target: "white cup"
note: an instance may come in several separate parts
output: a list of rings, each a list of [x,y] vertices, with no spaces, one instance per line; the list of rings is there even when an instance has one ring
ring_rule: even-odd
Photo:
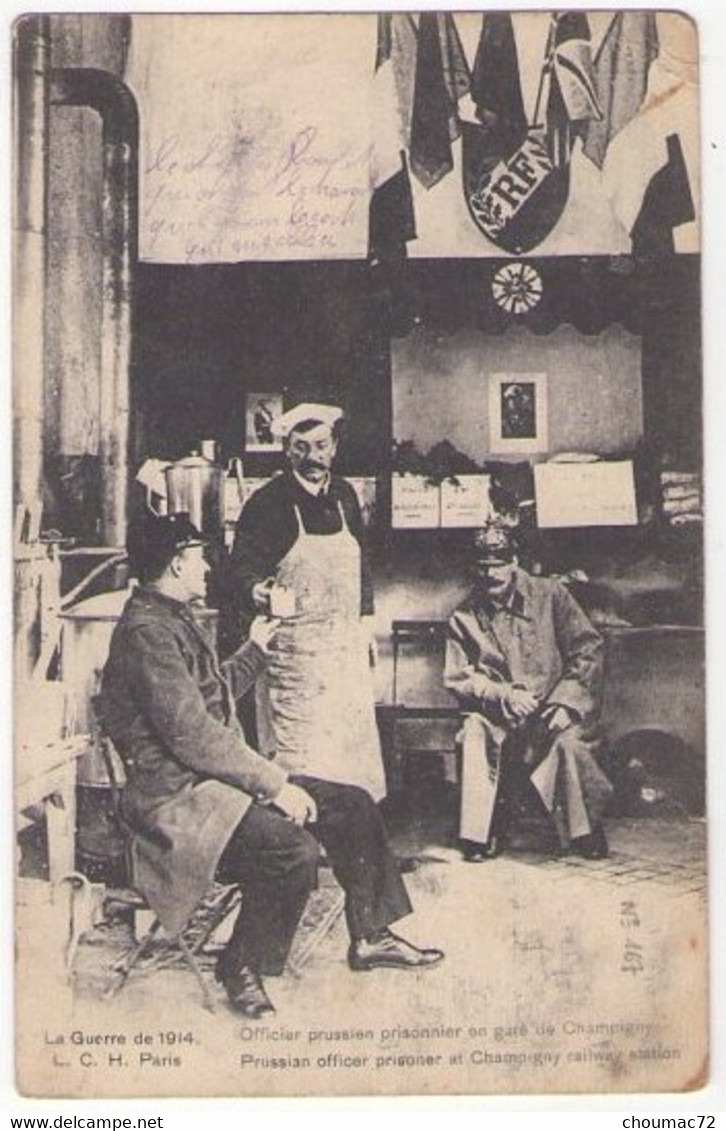
[[[296,602],[295,593],[293,589],[283,586],[276,585],[270,591],[270,613],[273,618],[289,618],[295,616],[296,610]]]

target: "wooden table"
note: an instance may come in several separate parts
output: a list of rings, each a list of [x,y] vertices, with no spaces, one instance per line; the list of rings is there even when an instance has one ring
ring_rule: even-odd
[[[15,801],[20,830],[30,823],[23,815],[24,811],[33,806],[42,805],[47,823],[49,867],[50,883],[56,883],[75,870],[76,794],[76,760],[89,748],[90,738],[86,733],[42,744],[20,739],[17,750]]]

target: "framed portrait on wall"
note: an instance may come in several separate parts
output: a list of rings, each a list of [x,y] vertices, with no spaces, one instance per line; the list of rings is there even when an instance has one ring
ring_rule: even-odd
[[[272,423],[283,412],[283,398],[281,393],[251,392],[247,394],[245,418],[245,449],[249,452],[277,452],[282,450],[281,441],[273,435]]]
[[[548,441],[547,412],[547,378],[545,373],[495,373],[490,375],[489,386],[490,451],[494,453],[532,453],[546,451]]]

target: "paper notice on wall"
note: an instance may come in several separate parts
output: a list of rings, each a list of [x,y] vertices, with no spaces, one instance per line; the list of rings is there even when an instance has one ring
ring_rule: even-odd
[[[392,480],[392,527],[399,529],[426,529],[440,527],[440,487],[423,476],[411,475],[395,475]]]
[[[365,257],[367,249],[371,167],[371,88],[376,46],[375,14],[311,15],[292,21],[288,15],[183,15],[135,15],[126,79],[138,102],[140,123],[140,180],[139,255],[143,260],[181,264]]]
[[[637,526],[637,510],[632,460],[627,461],[586,463],[545,463],[534,466],[534,474],[538,524],[540,528],[558,528],[600,526]]]
[[[489,475],[461,475],[443,481],[440,488],[441,502],[441,527],[446,528],[474,528],[483,526],[490,514],[491,510],[489,495]]]

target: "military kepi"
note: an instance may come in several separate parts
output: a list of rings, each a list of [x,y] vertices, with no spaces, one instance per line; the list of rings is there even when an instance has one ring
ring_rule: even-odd
[[[152,575],[165,567],[179,550],[189,546],[206,544],[202,534],[191,521],[188,513],[181,512],[165,516],[146,514],[130,525],[127,540],[127,554],[132,575],[140,577]]]

